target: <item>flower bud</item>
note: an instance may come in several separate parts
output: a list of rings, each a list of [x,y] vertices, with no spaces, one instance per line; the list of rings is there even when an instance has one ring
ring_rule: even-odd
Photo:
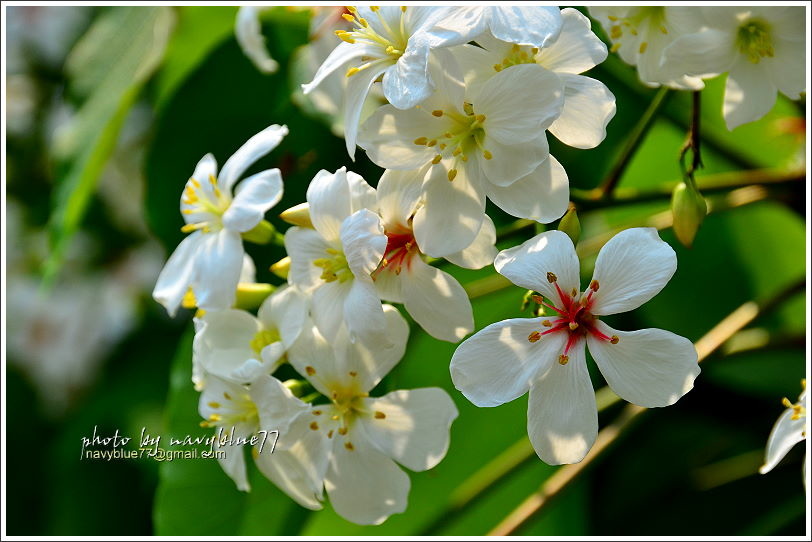
[[[237,287],[235,308],[247,310],[255,309],[261,305],[263,301],[275,291],[276,287],[270,284],[262,283],[244,283],[240,282]]]
[[[581,232],[581,226],[577,214],[575,206],[571,201],[568,208],[568,209],[564,216],[561,219],[558,226],[558,230],[562,231],[568,235],[572,241],[573,245],[577,245]]]
[[[279,277],[283,279],[287,279],[290,268],[291,262],[291,258],[287,256],[270,266],[270,271]]]
[[[249,242],[257,244],[268,244],[273,238],[276,231],[273,225],[266,220],[263,220],[250,230],[241,234],[242,239]]]
[[[698,230],[707,213],[707,206],[703,197],[696,188],[683,182],[674,189],[672,196],[673,229],[677,238],[685,247],[690,248]]]
[[[294,206],[284,211],[279,215],[281,219],[290,224],[301,227],[314,228],[310,218],[309,207],[309,203],[305,202]]]

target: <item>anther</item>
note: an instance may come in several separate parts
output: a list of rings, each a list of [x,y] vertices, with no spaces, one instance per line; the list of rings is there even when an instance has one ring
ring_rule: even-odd
[[[356,377],[358,373],[355,371],[350,371],[349,374],[352,377]]]
[[[648,44],[647,42],[642,42],[640,45],[639,49],[639,53],[642,54],[647,50]]]
[[[455,178],[457,174],[457,170],[455,169],[450,169],[448,172],[448,179],[449,181],[453,181]]]
[[[528,341],[532,343],[534,343],[541,339],[541,333],[538,331],[532,331],[528,336]]]
[[[483,153],[483,157],[487,160],[491,160],[493,157],[492,153],[490,151],[486,150],[484,150]]]
[[[223,395],[226,400],[230,400],[233,398],[226,392],[224,392]]]
[[[413,143],[416,145],[426,145],[426,144],[428,141],[429,140],[425,137],[418,137],[420,138],[416,138]]]
[[[546,276],[547,279],[549,283],[554,283],[557,281],[557,277],[554,273],[550,272],[548,272]]]
[[[600,286],[599,282],[596,280],[592,280],[590,283],[590,289],[595,292],[597,292]]]
[[[384,413],[380,411],[375,411],[374,416],[377,419],[383,419],[386,417],[385,413]]]
[[[305,370],[308,376],[312,376],[316,374],[316,370],[311,366],[307,366],[306,365]]]
[[[569,360],[568,356],[564,355],[560,355],[558,360],[559,364],[564,365],[566,365],[567,364]]]
[[[613,335],[610,339],[610,343],[612,344],[616,344],[619,342],[619,338],[617,335]]]
[[[580,325],[576,322],[570,322],[569,325],[569,329],[572,331],[576,330],[579,326]]]
[[[348,441],[344,443],[344,445],[347,450],[352,451],[354,450],[354,447],[352,443]]]
[[[314,421],[309,426],[311,430],[315,430],[314,431],[319,429],[319,427],[318,423]]]
[[[443,112],[442,110],[433,110],[432,113],[433,116],[438,117],[442,117],[444,113]]]
[[[338,429],[338,433],[341,435],[346,435],[348,431],[349,430],[345,427],[341,427]]]
[[[208,403],[208,406],[214,409],[219,409],[221,405],[218,403],[213,401]]]
[[[550,327],[552,326],[552,322],[549,320],[545,320],[540,323],[545,327]]]
[[[432,164],[436,165],[437,164],[442,160],[442,156],[438,154],[432,160]]]
[[[313,413],[312,414],[317,416],[322,414],[322,411],[320,410],[315,410],[311,412]]]

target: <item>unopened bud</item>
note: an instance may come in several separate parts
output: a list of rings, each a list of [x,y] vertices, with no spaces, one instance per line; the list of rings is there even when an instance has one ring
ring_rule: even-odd
[[[257,244],[268,244],[273,238],[276,231],[273,225],[269,222],[265,220],[262,220],[252,229],[241,234],[242,239],[249,242]]]
[[[284,211],[279,215],[281,219],[290,224],[302,227],[313,228],[313,225],[311,221],[309,210],[309,203],[303,202]]]
[[[270,266],[270,271],[279,277],[283,279],[287,279],[291,264],[291,259],[287,256]]]
[[[559,230],[567,234],[573,242],[573,245],[577,245],[579,239],[581,234],[581,225],[574,204],[570,202],[569,206],[567,211],[560,221],[558,227]]]
[[[702,195],[693,187],[685,183],[681,183],[673,190],[671,207],[673,216],[673,229],[677,238],[685,247],[690,248],[698,230],[707,213],[707,205]]]
[[[263,301],[275,291],[276,287],[270,284],[262,283],[244,283],[240,282],[237,287],[235,307],[241,309],[248,310],[255,309],[261,305]]]

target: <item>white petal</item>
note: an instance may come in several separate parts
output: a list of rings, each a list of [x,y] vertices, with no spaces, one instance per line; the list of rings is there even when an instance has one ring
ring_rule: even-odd
[[[239,491],[249,492],[251,488],[247,479],[247,475],[245,459],[245,451],[243,445],[229,444],[220,445],[219,440],[215,440],[212,448],[216,451],[225,453],[224,457],[217,456],[217,459],[224,472],[234,481]]]
[[[297,338],[305,323],[308,312],[308,299],[299,289],[294,286],[283,285],[264,301],[258,311],[258,318],[267,329],[278,329],[284,346],[289,348]]]
[[[382,268],[379,272],[374,275],[374,279],[377,295],[382,300],[397,303],[402,303],[401,287],[402,277],[388,268]]]
[[[261,429],[276,430],[286,433],[290,426],[300,414],[311,411],[310,405],[295,397],[285,385],[277,379],[266,374],[250,383],[249,390],[252,399],[256,406],[259,418],[259,425]],[[263,453],[271,452],[263,449]]]
[[[807,416],[802,416],[795,420],[792,419],[794,412],[792,409],[786,409],[778,419],[771,432],[769,437],[765,454],[765,464],[759,469],[762,474],[769,472],[782,460],[793,446],[804,439],[808,421]]]
[[[562,352],[566,342],[566,333],[553,333],[532,344],[528,339],[530,334],[542,330],[541,318],[516,318],[491,324],[460,344],[453,355],[450,366],[452,380],[456,388],[475,405],[482,407],[497,406],[513,400],[526,393],[532,382],[554,362]]]
[[[446,391],[438,388],[424,388],[411,390],[401,390],[392,392],[379,398],[365,400],[365,408],[376,415],[364,417],[359,420],[370,442],[381,452],[413,471],[423,471],[433,468],[445,457],[449,443],[449,432],[451,424],[458,415],[456,406]],[[383,414],[382,418],[377,413]]]
[[[352,214],[352,206],[346,168],[342,167],[332,173],[321,169],[314,177],[308,187],[306,196],[310,209],[310,219],[315,229],[323,238],[332,243],[338,242],[340,235],[341,222]]]
[[[504,211],[516,217],[529,219],[544,223],[549,223],[560,218],[566,212],[569,201],[569,184],[567,174],[563,167],[551,154],[546,161],[541,163],[532,173],[508,186],[489,185],[488,190],[488,198]]]
[[[350,341],[353,342],[358,339],[368,345],[385,347],[390,344],[390,340],[386,333],[386,323],[382,306],[373,282],[367,282],[359,280],[353,280],[352,285],[344,301],[343,310],[343,319],[349,332]],[[336,320],[340,318],[339,314],[335,316]]]
[[[251,176],[241,182],[237,188],[235,197],[223,216],[223,223],[224,227],[240,232],[247,232],[256,226],[264,217],[265,212],[276,204],[281,198],[283,194],[283,184],[279,169],[270,169]]]
[[[398,109],[390,105],[384,105],[376,110],[364,123],[358,138],[358,145],[365,149],[369,158],[377,165],[389,169],[412,170],[428,164],[434,156],[435,150],[424,145],[417,145],[413,142],[420,137],[433,137],[447,131],[448,119],[438,118],[431,115],[430,109],[420,108],[404,111]]]
[[[332,383],[338,379],[339,371],[336,360],[336,354],[332,344],[327,342],[309,318],[295,343],[288,351],[288,358],[290,363],[300,375],[304,377],[321,393],[326,396],[330,396]]]
[[[476,114],[484,114],[486,118],[483,125],[488,137],[493,138],[504,144],[517,144],[536,137],[560,115],[563,105],[563,85],[558,75],[535,64],[523,64],[510,67],[501,71],[488,80],[483,86],[473,106]],[[516,92],[516,88],[533,89],[530,93]]]
[[[561,75],[562,73],[579,74],[592,68],[604,61],[607,57],[607,48],[603,43],[591,30],[591,24],[589,19],[573,8],[566,8],[561,11],[563,23],[559,36],[536,56],[536,61],[544,67]]]
[[[718,74],[729,70],[738,53],[735,46],[732,33],[728,33],[717,29],[706,28],[701,31],[681,36],[675,40],[664,50],[664,65],[669,67],[669,73],[678,73],[692,75]]]
[[[417,105],[427,98],[434,89],[428,73],[428,64],[429,44],[425,37],[417,36],[412,36],[409,40],[405,51],[398,60],[393,69],[386,71],[382,82],[384,95],[391,104],[401,110],[409,109]]]
[[[458,266],[469,269],[479,269],[492,264],[497,253],[496,245],[496,231],[492,220],[486,215],[484,219],[479,233],[472,244],[458,253],[452,254],[445,257],[448,261]]]
[[[345,112],[344,116],[346,148],[350,157],[354,160],[355,150],[360,119],[364,104],[374,81],[383,73],[385,78],[392,70],[392,62],[386,58],[371,63],[369,67],[348,78],[345,94]]]
[[[556,38],[561,30],[562,22],[561,12],[556,6],[490,6],[482,9],[488,10],[488,25],[494,37],[507,42],[543,47]]]
[[[620,339],[616,344],[587,335],[588,348],[611,389],[624,400],[648,408],[667,406],[673,404],[693,387],[693,382],[700,372],[696,350],[688,339],[662,329],[647,329],[629,332],[615,330],[601,321],[596,321],[596,327],[608,337],[616,336]]]
[[[202,248],[204,233],[197,231],[182,240],[170,257],[159,275],[152,294],[154,299],[165,307],[170,316],[174,316],[193,279],[196,259]]]
[[[329,55],[320,66],[313,79],[310,83],[302,85],[303,93],[308,94],[326,78],[332,73],[339,69],[344,68],[352,61],[360,60],[363,56],[376,56],[380,52],[377,46],[360,43],[352,44],[342,41]]]
[[[216,233],[204,234],[204,239],[195,266],[195,277],[193,288],[198,307],[205,310],[212,310],[225,309],[231,307],[235,300],[237,287],[242,267],[244,251],[240,234],[225,229]]]
[[[410,226],[410,221],[420,201],[425,170],[420,169],[407,171],[385,170],[378,183],[377,194],[378,207],[382,218],[387,230],[397,226],[405,228]]]
[[[313,264],[314,260],[329,256],[327,249],[332,248],[321,236],[317,231],[308,228],[292,227],[285,232],[285,248],[291,260],[291,264],[288,277],[291,284],[296,286],[306,293],[310,293],[315,288],[324,282],[320,277],[323,269]]]
[[[583,340],[570,350],[568,364],[552,363],[548,370],[530,389],[528,404],[528,435],[538,456],[546,463],[553,465],[575,463],[580,462],[591,448],[596,438],[598,429],[597,409],[594,392],[586,366]]]
[[[770,73],[772,81],[779,90],[793,101],[799,99],[801,93],[807,90],[804,75],[804,70],[799,70],[797,66],[806,66],[806,47],[804,41],[793,41],[776,37],[774,45],[775,49],[775,58],[762,59]],[[795,18],[796,23],[803,27],[803,18]]]
[[[248,360],[257,357],[258,353],[251,348],[251,342],[261,329],[261,323],[249,313],[242,310],[227,309],[219,311],[207,312],[202,319],[205,323],[201,331],[195,335],[195,353],[204,369],[209,373],[225,379],[230,379],[233,372],[238,369]]]
[[[432,167],[424,184],[425,204],[416,213],[413,221],[414,235],[422,252],[433,257],[441,257],[458,252],[471,245],[479,232],[485,215],[485,197],[477,179],[470,179],[467,169],[460,169],[453,181],[448,182],[448,175],[443,162]],[[436,234],[443,231],[443,235]]]
[[[390,459],[380,452],[370,443],[365,440],[360,432],[355,431],[342,438],[334,437],[333,451],[325,480],[325,486],[334,510],[343,517],[354,523],[365,525],[374,525],[382,523],[391,515],[405,511],[410,487],[409,477]],[[344,442],[351,442],[353,449],[349,450],[344,446]]]
[[[184,192],[182,192],[180,208],[185,224],[198,223],[211,220],[215,218],[210,212],[190,212],[193,211],[198,211],[197,207],[185,204],[186,197],[186,191],[191,185],[191,190],[200,190],[210,198],[215,198],[208,179],[217,177],[217,164],[213,155],[210,153],[204,156],[197,164],[192,176],[186,184]],[[199,189],[192,181],[193,178],[199,184]],[[224,196],[228,197],[230,196],[224,193]]]
[[[518,286],[537,291],[558,304],[560,298],[556,288],[548,279],[548,273],[553,273],[557,279],[558,286],[567,293],[574,289],[580,292],[579,261],[571,240],[564,232],[552,230],[537,235],[520,245],[500,252],[495,258],[494,265],[497,271]]]
[[[252,258],[246,253],[243,258],[243,262],[240,275],[239,282],[242,283],[256,283],[256,267],[254,262]]]
[[[463,7],[452,8],[447,16],[437,20],[433,26],[427,30],[432,47],[447,47],[464,44],[475,39],[487,29],[487,18],[483,7]]]
[[[369,209],[362,209],[347,217],[341,225],[340,237],[347,263],[355,277],[371,283],[371,274],[381,263],[387,243],[387,238],[384,232],[380,217]]]
[[[483,142],[484,148],[493,154],[491,159],[482,158],[478,160],[483,172],[490,183],[501,187],[508,186],[534,172],[549,156],[549,147],[544,130],[538,130],[532,139],[512,144],[503,144],[494,138],[486,137]]]
[[[594,295],[591,313],[598,315],[615,314],[632,310],[647,302],[662,290],[676,271],[677,261],[675,252],[668,244],[661,240],[655,228],[630,228],[616,235],[605,244],[598,255],[595,265],[593,279],[598,281],[599,289]]]
[[[427,264],[419,257],[414,257],[409,265],[402,270],[402,299],[407,312],[431,335],[438,339],[456,343],[472,331],[474,327],[472,308],[466,292],[455,278],[441,270]]]
[[[310,430],[309,424],[313,416],[308,412],[303,412],[284,432],[280,431],[275,449],[269,447],[272,443],[270,435],[264,450],[256,456],[255,461],[260,471],[278,487],[299,504],[311,510],[318,510],[322,508],[324,477],[326,473],[329,450],[331,443],[323,432]],[[271,431],[273,427],[262,428]]]
[[[219,180],[222,190],[228,192],[243,173],[258,160],[276,148],[288,132],[287,126],[274,124],[270,126],[253,136],[228,159],[221,170]]]
[[[760,119],[770,111],[776,102],[777,92],[775,85],[769,76],[769,71],[763,66],[753,63],[742,56],[731,68],[726,82],[723,113],[727,127],[731,130],[743,124]]]
[[[351,212],[353,213],[359,210],[364,209],[377,210],[377,198],[376,189],[370,186],[362,176],[351,171],[347,171],[346,179],[350,190]]]
[[[265,73],[274,73],[278,68],[278,63],[271,58],[266,47],[264,35],[262,35],[259,14],[264,9],[252,6],[245,6],[238,9],[235,31],[235,36],[239,44],[243,51],[259,70]]]
[[[606,136],[606,126],[616,113],[615,97],[604,84],[594,79],[578,75],[560,74],[561,79],[565,86],[564,91],[565,96],[563,109],[559,118],[554,121],[549,130],[554,136],[564,143],[570,146],[583,149],[593,148],[600,144]]]
[[[314,321],[320,332],[331,343],[335,338],[344,321],[344,309],[347,298],[355,281],[342,282],[338,281],[324,283],[312,292],[311,313]]]

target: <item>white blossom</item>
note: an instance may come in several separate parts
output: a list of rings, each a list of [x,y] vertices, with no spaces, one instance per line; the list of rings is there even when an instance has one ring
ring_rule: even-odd
[[[694,379],[700,372],[693,344],[685,338],[660,329],[647,329],[630,332],[615,330],[597,317],[633,310],[653,297],[663,288],[676,270],[676,255],[669,245],[662,241],[654,228],[633,228],[617,234],[603,248],[597,258],[593,278],[584,292],[580,291],[579,263],[571,239],[562,232],[554,230],[540,234],[519,246],[500,252],[494,263],[497,271],[519,286],[537,291],[547,300],[539,299],[553,312],[547,316],[506,320],[488,326],[461,344],[454,353],[451,363],[451,376],[456,387],[476,406],[496,406],[515,399],[529,391],[528,432],[534,448],[541,459],[549,464],[578,463],[590,449],[597,435],[598,423],[595,397],[586,364],[585,349],[586,345],[611,389],[623,399],[644,407],[660,407],[672,404],[692,388]]]

